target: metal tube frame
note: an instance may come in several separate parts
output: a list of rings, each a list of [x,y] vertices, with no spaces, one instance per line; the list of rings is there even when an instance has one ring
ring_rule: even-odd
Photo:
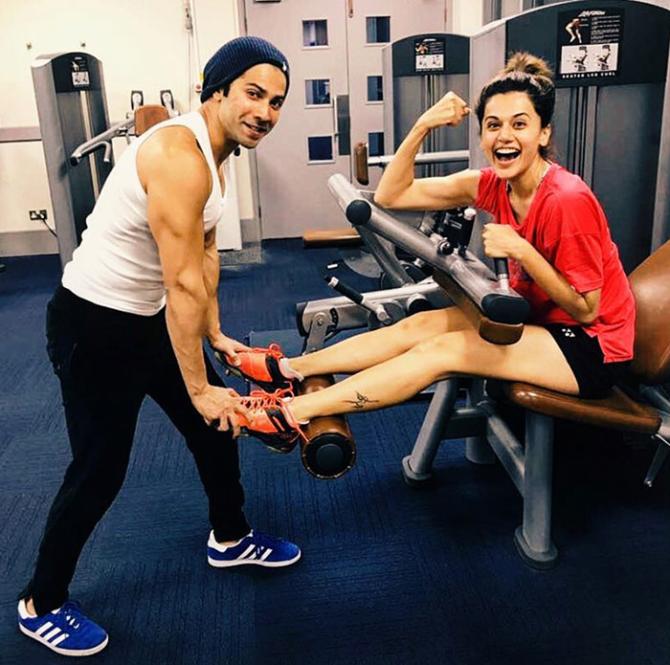
[[[553,418],[527,410],[524,443],[520,443],[501,416],[497,413],[495,402],[486,398],[474,407],[454,408],[460,384],[459,379],[453,378],[442,382],[438,386],[411,454],[402,460],[403,475],[409,485],[419,485],[431,479],[433,462],[442,439],[448,439],[469,434],[480,435],[482,431],[482,420],[485,424],[486,440],[507,472],[523,499],[523,511],[522,524],[516,529],[514,538],[517,549],[524,562],[533,568],[544,569],[552,567],[557,560],[558,552],[551,538],[552,479],[553,459]]]
[[[87,155],[103,147],[105,148],[105,161],[109,161],[111,153],[111,140],[116,137],[126,135],[129,130],[134,126],[134,118],[131,118],[114,125],[107,130],[93,137],[80,145],[74,150],[70,156],[70,161],[72,165],[76,165]]]
[[[440,382],[437,386],[411,454],[402,459],[403,474],[407,484],[414,485],[424,483],[432,477],[432,467],[434,459],[442,439],[442,434],[446,427],[453,412],[459,388],[459,378],[451,378]]]
[[[484,298],[489,294],[495,294],[508,300],[509,305],[520,306],[517,314],[524,314],[523,319],[528,312],[527,304],[523,300],[513,289],[507,288],[498,281],[493,271],[468,250],[463,257],[457,251],[446,255],[440,252],[439,243],[416,229],[402,223],[390,213],[378,207],[369,201],[341,174],[335,174],[328,179],[329,189],[352,225],[359,229],[365,228],[388,240],[413,256],[417,256],[435,268],[447,273],[454,279],[473,302],[478,303],[484,314],[496,320],[493,314],[487,310]],[[509,321],[505,323],[522,323],[523,320]]]
[[[454,150],[450,151],[443,151],[420,153],[416,155],[414,162],[417,165],[441,164],[445,163],[464,162],[468,162],[470,155],[469,150]],[[381,167],[387,166],[395,155],[382,155],[368,158],[368,166]]]

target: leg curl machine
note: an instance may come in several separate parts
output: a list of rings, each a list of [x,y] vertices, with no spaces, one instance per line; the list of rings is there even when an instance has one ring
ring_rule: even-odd
[[[296,315],[298,332],[305,338],[304,352],[308,353],[322,348],[324,343],[343,331],[367,327],[373,329],[394,323],[402,318],[420,311],[445,307],[449,301],[443,289],[431,279],[427,279],[433,268],[424,260],[409,251],[409,260],[398,256],[398,247],[369,228],[358,226],[346,233],[339,230],[335,236],[330,232],[308,232],[304,238],[306,246],[326,246],[332,241],[345,244],[362,243],[381,269],[380,290],[361,294],[335,277],[327,276],[328,284],[343,296],[298,303]],[[467,246],[469,239],[468,229],[472,228],[472,219],[465,221],[463,209],[433,213],[413,212],[396,212],[393,217],[400,223],[429,237],[446,236],[452,247]],[[366,186],[369,181],[368,165],[382,167],[391,161],[392,156],[368,158],[367,146],[360,142],[355,149],[356,180]],[[468,150],[421,154],[417,156],[417,164],[428,165],[468,162]],[[359,190],[359,195],[372,204],[373,192]],[[357,265],[345,260],[354,271]]]
[[[603,399],[583,399],[521,382],[500,382],[502,396],[507,401],[522,408],[525,416],[524,442],[518,440],[500,414],[496,400],[485,394],[481,380],[475,378],[469,390],[467,406],[456,407],[456,397],[465,377],[455,376],[445,379],[438,386],[411,454],[402,460],[403,475],[409,485],[419,485],[429,481],[436,452],[443,439],[468,437],[465,456],[473,462],[487,462],[495,452],[523,499],[522,525],[515,530],[514,539],[521,558],[532,567],[542,569],[554,566],[558,553],[551,539],[551,515],[554,418],[621,430],[647,434],[660,443],[644,482],[650,487],[670,450],[670,402],[658,388],[670,379],[670,291],[666,288],[670,277],[670,242],[666,242],[629,276],[636,300],[637,312],[635,352],[631,373],[641,387],[632,395],[615,386]],[[455,252],[445,255],[438,242],[400,224],[389,213],[378,208],[362,195],[340,174],[329,179],[330,190],[354,227],[368,229],[426,261],[435,268],[435,279],[466,314],[483,338],[493,343],[512,344],[520,338],[528,308],[527,303],[500,281],[474,255]]]
[[[401,231],[416,241],[404,243],[396,238],[392,241],[377,234],[375,228],[356,227],[388,275],[401,281],[403,276],[407,282],[397,288],[361,294],[331,277],[330,284],[344,296],[297,304],[298,329],[305,340],[303,351],[308,353],[321,348],[325,342],[344,330],[368,327],[372,329],[393,323],[406,316],[422,310],[445,307],[454,300],[466,309],[470,301],[459,298],[460,291],[450,284],[449,271],[469,285],[472,298],[486,314],[480,320],[482,336],[495,343],[511,343],[519,338],[528,309],[527,303],[508,288],[506,261],[496,261],[496,276],[467,250],[475,215],[473,208],[446,211],[432,215],[429,222],[422,221],[427,216],[414,213],[380,213],[389,216]],[[302,461],[306,469],[317,478],[338,478],[351,468],[355,461],[355,445],[344,416],[312,419],[307,432],[308,441],[301,446]],[[434,278],[427,278],[418,283],[410,282],[404,267],[395,255],[396,246],[419,258],[420,264],[438,270]],[[305,393],[332,385],[333,376],[309,377],[300,388]],[[358,192],[341,176],[330,183],[345,183],[361,200],[363,205],[375,210],[371,192]],[[449,397],[453,406],[458,386]]]

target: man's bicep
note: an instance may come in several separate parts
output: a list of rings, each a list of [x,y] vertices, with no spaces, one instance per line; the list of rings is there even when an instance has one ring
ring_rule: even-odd
[[[186,270],[191,265],[196,265],[201,262],[204,251],[204,244],[202,218],[197,209],[192,205],[171,201],[172,196],[157,196],[149,197],[148,212],[148,222],[153,236],[157,244],[166,287],[170,286],[182,271]]]
[[[208,192],[206,174],[204,179],[196,172],[185,178],[176,178],[176,173],[185,171],[170,169],[156,172],[150,179],[147,186],[147,197],[148,223],[158,248],[166,285],[169,286],[184,269],[201,264],[204,247],[203,211]]]

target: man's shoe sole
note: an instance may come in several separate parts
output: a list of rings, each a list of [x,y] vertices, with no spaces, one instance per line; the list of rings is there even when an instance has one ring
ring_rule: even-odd
[[[18,625],[21,632],[44,645],[54,652],[64,656],[75,657],[86,656],[93,655],[103,650],[107,645],[109,641],[109,636],[107,636],[103,642],[96,646],[85,650],[70,650],[61,648],[56,646],[52,646],[49,642],[40,636],[29,630],[20,623]]]
[[[301,558],[301,552],[299,552],[297,556],[290,560],[275,562],[271,562],[259,560],[239,559],[229,561],[213,559],[208,555],[208,564],[214,567],[221,568],[243,565],[258,565],[266,567],[283,567],[291,565],[296,562]]]

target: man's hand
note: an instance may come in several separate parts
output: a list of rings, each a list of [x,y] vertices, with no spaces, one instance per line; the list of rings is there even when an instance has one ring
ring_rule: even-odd
[[[226,355],[229,363],[235,366],[239,365],[239,360],[237,356],[237,351],[247,351],[251,348],[240,342],[226,336],[220,332],[218,334],[210,336],[209,339],[210,344],[215,351],[218,351]]]
[[[450,91],[445,95],[434,105],[421,115],[416,124],[429,130],[444,126],[456,126],[460,124],[466,116],[470,113],[470,109],[465,101],[453,92]]]
[[[213,426],[218,421],[216,428],[220,431],[226,431],[231,430],[234,438],[239,437],[240,431],[237,415],[247,415],[247,409],[239,403],[239,396],[237,392],[231,389],[208,385],[202,392],[192,398],[192,402],[197,410],[203,417],[206,423]]]

